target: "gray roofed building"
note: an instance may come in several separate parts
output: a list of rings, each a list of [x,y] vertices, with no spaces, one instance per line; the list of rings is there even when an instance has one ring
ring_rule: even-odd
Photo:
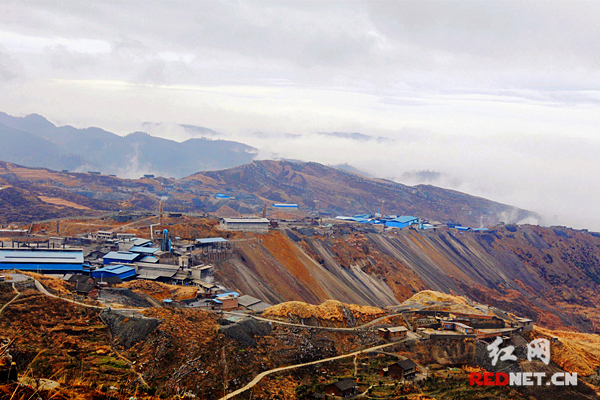
[[[269,225],[269,220],[265,218],[221,218],[219,228],[221,229],[235,231],[241,231],[261,233],[268,233]]]
[[[261,300],[248,295],[243,295],[238,298],[238,304],[243,306],[247,308],[248,307],[257,303],[261,302]]]
[[[268,308],[272,306],[271,304],[261,301],[258,303],[256,303],[247,307],[249,310],[257,312],[262,312],[266,310]]]
[[[144,246],[148,246],[152,245],[152,241],[147,239],[140,238],[136,238],[131,242],[132,244],[132,246],[139,246],[143,247]]]

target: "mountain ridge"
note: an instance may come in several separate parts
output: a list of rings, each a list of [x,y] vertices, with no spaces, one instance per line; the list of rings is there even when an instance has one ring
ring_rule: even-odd
[[[123,137],[97,127],[81,129],[69,125],[56,126],[39,114],[31,114],[25,117],[16,117],[0,112],[0,141],[10,144],[0,149],[0,159],[31,167],[49,167],[59,170],[72,170],[81,171],[94,170],[109,174],[116,174],[129,178],[146,174],[159,174],[180,178],[201,170],[226,168],[246,163],[253,159],[257,149],[242,143],[217,139],[193,138],[180,143],[172,140],[152,136],[144,132],[134,132]]]

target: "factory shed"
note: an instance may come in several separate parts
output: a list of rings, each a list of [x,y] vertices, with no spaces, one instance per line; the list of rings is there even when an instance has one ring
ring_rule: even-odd
[[[152,245],[152,241],[147,239],[139,238],[137,238],[131,241],[132,245],[132,246],[147,247]]]
[[[139,262],[152,263],[158,263],[159,261],[160,260],[156,257],[152,255],[147,255],[149,256],[145,256],[139,260]]]
[[[217,238],[204,238],[196,239],[195,241],[198,245],[202,245],[220,243],[227,243],[228,241],[229,240],[219,237],[215,237]]]
[[[401,216],[396,218],[388,220],[385,222],[386,226],[390,227],[403,228],[408,227],[413,224],[415,223],[419,223],[419,218],[411,216]]]
[[[129,249],[130,252],[142,254],[146,255],[150,255],[154,254],[160,250],[157,248],[148,247],[140,246],[134,246]]]
[[[233,231],[240,231],[262,233],[268,233],[269,224],[269,220],[265,218],[221,218],[219,228],[221,229]]]
[[[243,295],[238,298],[238,304],[242,306],[247,308],[252,305],[257,304],[261,302],[261,300],[251,296],[247,295]]]
[[[223,194],[218,193],[218,194],[215,195],[215,198],[222,199],[229,199],[230,197],[230,196]]]
[[[114,251],[107,254],[103,257],[103,264],[106,265],[113,263],[125,263],[129,264],[142,258],[143,256],[142,254],[130,252],[122,251],[114,252]]]
[[[43,273],[64,273],[82,271],[84,261],[82,249],[62,249],[58,250],[50,249],[24,248],[11,248],[9,249],[0,249],[0,270],[5,269],[17,269],[25,271],[31,271]]]
[[[166,283],[170,282],[180,269],[180,267],[176,265],[163,264],[157,263],[148,263],[136,262],[137,268],[138,279],[152,280]]]
[[[121,265],[111,265],[96,270],[91,272],[92,277],[101,281],[106,277],[117,277],[123,281],[135,278],[136,274],[135,268]]]
[[[298,204],[290,204],[278,203],[274,203],[272,206],[276,208],[290,208],[297,209],[299,208]]]

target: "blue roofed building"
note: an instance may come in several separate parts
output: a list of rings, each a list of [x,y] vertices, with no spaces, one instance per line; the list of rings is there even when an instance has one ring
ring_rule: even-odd
[[[386,226],[390,227],[403,228],[408,227],[413,224],[415,223],[419,223],[419,218],[411,216],[402,216],[389,220],[386,221]]]
[[[84,261],[83,250],[79,249],[58,249],[18,248],[4,248],[0,250],[0,270],[5,269],[14,269],[44,273],[62,273],[78,271],[82,271]]]
[[[290,208],[297,209],[300,207],[296,204],[290,204],[280,203],[276,203],[272,205],[272,206],[276,208]]]
[[[107,254],[103,257],[103,264],[106,265],[113,263],[124,263],[129,264],[142,259],[145,255],[140,253],[136,253],[125,251],[118,251],[116,252],[114,251]]]
[[[114,277],[118,277],[123,281],[135,278],[136,274],[136,271],[134,267],[132,267],[121,265],[110,265],[91,272],[91,276],[95,279],[102,281],[103,278]]]
[[[152,255],[159,251],[159,248],[147,247],[138,246],[134,246],[129,249],[129,252],[137,253],[147,255]]]

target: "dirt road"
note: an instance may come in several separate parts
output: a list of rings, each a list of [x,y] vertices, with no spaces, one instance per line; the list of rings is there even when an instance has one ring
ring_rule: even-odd
[[[311,362],[281,367],[266,371],[259,374],[249,383],[245,386],[220,398],[219,400],[226,400],[234,397],[253,387],[264,377],[271,374],[283,371],[327,362],[354,356],[378,350],[382,348],[389,347],[410,340],[414,339],[412,336],[402,340],[372,347],[362,350],[338,356],[323,359]]]

